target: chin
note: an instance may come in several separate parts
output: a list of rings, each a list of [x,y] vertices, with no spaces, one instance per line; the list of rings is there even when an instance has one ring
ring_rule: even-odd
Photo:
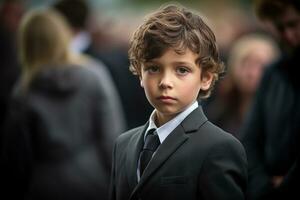
[[[161,113],[165,115],[175,115],[181,111],[176,110],[178,109],[165,108],[161,108],[157,107],[156,109]]]

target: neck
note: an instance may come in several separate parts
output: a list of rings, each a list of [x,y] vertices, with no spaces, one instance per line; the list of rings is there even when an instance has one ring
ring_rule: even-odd
[[[250,106],[253,95],[251,94],[245,94],[241,96],[241,98],[240,105],[238,110],[239,116],[239,118],[243,118],[245,114],[248,110],[249,106]]]
[[[157,127],[159,127],[163,125],[174,118],[176,115],[166,115],[159,113],[156,111],[155,118],[154,120]]]

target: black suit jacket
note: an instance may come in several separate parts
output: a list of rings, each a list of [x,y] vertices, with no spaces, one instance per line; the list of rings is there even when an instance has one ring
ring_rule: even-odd
[[[232,136],[209,122],[203,113],[201,106],[190,114],[165,140],[159,147],[154,156],[145,170],[139,182],[137,182],[137,167],[139,155],[143,145],[143,136],[148,124],[131,130],[121,135],[117,140],[114,149],[114,156],[111,185],[111,200],[140,199],[158,200],[163,199],[181,200],[186,199],[190,200],[197,199],[218,200],[216,199],[229,200],[237,200],[244,199],[244,193],[246,189],[247,179],[247,163],[244,149],[240,142]]]
[[[249,166],[249,178],[247,192],[247,198],[250,200],[300,199],[300,192],[299,178],[296,178],[300,172],[299,162],[300,152],[300,84],[298,71],[300,64],[300,47],[293,54],[285,56],[266,70],[262,79],[249,114],[242,129],[240,138],[244,146],[247,153]],[[278,187],[273,187],[272,179],[276,176],[285,176],[283,183]]]

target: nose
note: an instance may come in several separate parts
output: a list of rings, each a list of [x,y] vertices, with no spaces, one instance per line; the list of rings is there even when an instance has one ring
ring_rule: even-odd
[[[294,30],[291,28],[285,28],[282,33],[282,38],[283,36],[284,41],[286,41],[289,45],[294,46],[298,45],[299,41],[298,42],[299,38],[298,39],[297,34],[295,34],[295,30]]]
[[[164,89],[168,89],[169,87],[169,89],[173,87],[172,78],[171,74],[167,73],[164,73],[161,78],[159,84],[159,88]]]

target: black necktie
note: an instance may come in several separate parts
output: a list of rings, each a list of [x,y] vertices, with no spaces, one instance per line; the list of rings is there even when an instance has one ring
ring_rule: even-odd
[[[151,129],[148,133],[146,137],[144,145],[142,150],[140,154],[140,175],[141,177],[146,167],[151,159],[153,154],[156,150],[160,144],[160,141],[158,135],[156,134],[155,129]]]

